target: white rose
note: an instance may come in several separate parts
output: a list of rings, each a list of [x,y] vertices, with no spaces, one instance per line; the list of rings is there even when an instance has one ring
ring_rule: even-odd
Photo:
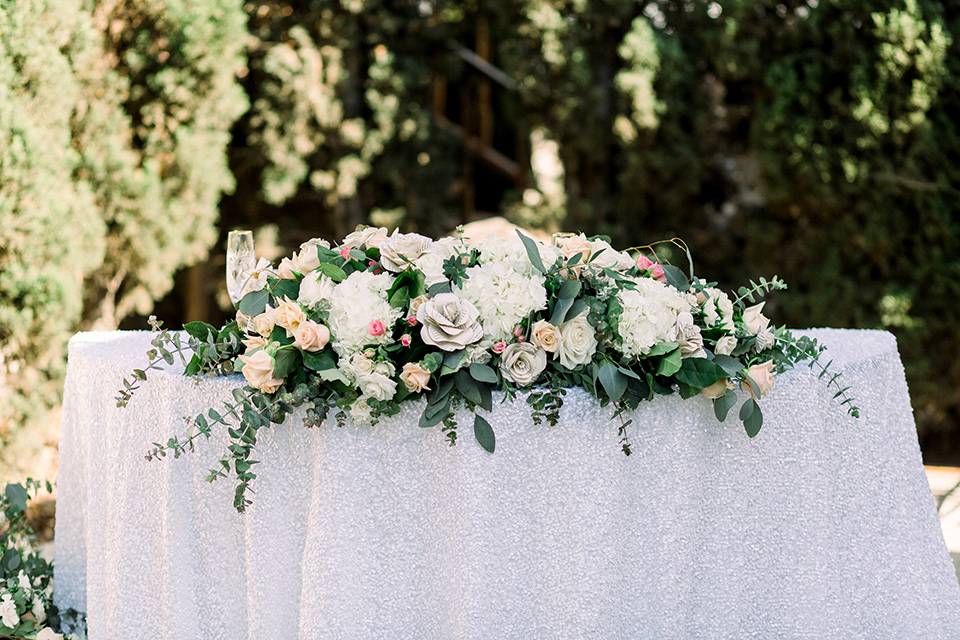
[[[594,329],[587,319],[587,313],[581,313],[577,317],[562,324],[559,328],[561,338],[557,352],[562,366],[571,370],[590,361],[596,351],[597,343]]]
[[[39,632],[36,636],[36,640],[63,640],[64,635],[56,633],[50,628],[46,627]]]
[[[283,379],[274,377],[274,360],[265,350],[261,349],[249,355],[242,355],[238,358],[243,362],[242,373],[250,386],[266,393],[273,393],[284,383]]]
[[[626,271],[635,266],[635,261],[628,255],[615,250],[610,244],[602,240],[595,240],[590,243],[592,253],[590,261],[591,265],[602,268],[609,268],[621,271]]]
[[[742,316],[743,322],[748,333],[754,335],[768,328],[770,320],[763,316],[761,312],[766,302],[762,302],[744,310]]]
[[[415,393],[430,389],[429,385],[431,373],[423,368],[419,363],[406,363],[400,375],[400,379],[403,383],[408,391]]]
[[[387,375],[376,370],[375,372],[367,375],[358,377],[357,386],[363,395],[368,398],[373,398],[379,401],[384,401],[392,399],[396,392],[397,382]],[[392,367],[390,367],[392,375]]]
[[[759,390],[761,396],[767,395],[774,383],[774,365],[772,361],[768,361],[761,364],[752,366],[748,371],[747,375],[756,385]],[[752,385],[748,383],[746,385],[751,394],[755,396]]]
[[[371,227],[360,225],[355,231],[349,234],[344,238],[343,245],[349,248],[364,249],[371,247],[378,247],[388,236],[388,230],[384,227]]]
[[[414,266],[423,273],[427,287],[446,281],[447,277],[444,273],[444,261],[451,256],[443,252],[437,251],[430,251],[422,255],[414,261]]]
[[[21,570],[18,574],[18,584],[19,588],[28,591],[32,589],[32,586],[29,578],[25,572]]]
[[[445,351],[457,351],[483,338],[483,330],[478,320],[479,312],[472,303],[451,293],[443,293],[421,304],[417,311],[417,320],[422,324],[421,337],[427,344],[436,346]]]
[[[301,304],[314,309],[322,300],[330,300],[336,285],[332,279],[318,271],[314,271],[308,275],[301,281],[299,293],[297,301]]]
[[[681,354],[681,358],[705,358],[706,354],[703,348],[703,342],[700,329],[695,323],[691,313],[684,311],[678,314],[676,325],[670,337],[670,341],[677,342],[680,348]]]
[[[349,411],[352,419],[357,423],[370,423],[372,418],[372,408],[368,403],[366,397],[360,397],[352,404]]]
[[[264,258],[260,258],[254,270],[248,279],[244,284],[241,294],[242,296],[254,291],[258,291],[262,290],[268,286],[267,277],[272,274],[270,262]]]
[[[531,326],[531,335],[530,340],[532,344],[543,349],[549,353],[555,353],[558,349],[560,345],[561,336],[559,328],[551,324],[545,320],[539,320]]]
[[[5,593],[0,604],[0,621],[5,627],[14,628],[19,624],[20,620],[17,610],[16,604],[9,593]]]
[[[737,340],[734,336],[727,335],[719,339],[716,344],[715,353],[719,355],[731,355],[737,345]]]
[[[433,240],[425,236],[413,233],[409,234],[401,234],[397,231],[379,246],[381,256],[380,263],[386,270],[394,272],[401,272],[425,254],[433,246]]]
[[[296,271],[303,275],[305,275],[318,269],[321,263],[317,251],[316,246],[310,246],[293,255],[293,262],[296,267]]]
[[[528,342],[508,344],[501,355],[500,370],[503,376],[517,385],[522,387],[531,385],[545,369],[547,361],[546,352]]]
[[[46,618],[46,613],[43,601],[39,598],[35,598],[31,610],[38,624],[42,623]]]

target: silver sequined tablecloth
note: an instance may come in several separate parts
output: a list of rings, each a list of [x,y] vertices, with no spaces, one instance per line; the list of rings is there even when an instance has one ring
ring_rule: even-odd
[[[295,416],[261,433],[254,503],[244,516],[232,510],[232,481],[204,482],[227,442],[217,436],[183,459],[146,462],[148,445],[183,431],[182,416],[202,412],[241,383],[238,377],[193,382],[172,372],[153,375],[124,410],[113,406],[123,376],[145,363],[148,333],[84,333],[71,340],[62,429],[56,531],[56,596],[59,604],[87,610],[90,639],[426,639],[849,638],[960,638],[960,590],[939,527],[933,498],[926,483],[905,381],[893,335],[876,331],[815,330],[863,408],[861,420],[851,419],[806,366],[783,374],[762,404],[766,424],[752,441],[735,418],[719,424],[705,398],[658,397],[633,413],[633,456],[622,455],[610,413],[581,391],[570,391],[558,427],[533,426],[526,403],[496,405],[491,421],[497,433],[497,453],[489,455],[472,439],[472,421],[462,416],[459,444],[448,448],[439,430],[417,428],[417,406],[374,427],[328,424],[308,431]]]

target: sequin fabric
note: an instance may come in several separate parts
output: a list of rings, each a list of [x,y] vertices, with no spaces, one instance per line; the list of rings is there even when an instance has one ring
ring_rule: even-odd
[[[610,408],[601,408],[583,390],[570,390],[557,427],[533,425],[525,402],[496,404],[489,420],[498,436],[496,454],[488,454],[473,440],[471,416],[460,414],[460,443],[450,448],[439,430],[417,428],[418,404],[373,427],[333,422],[308,430],[295,415],[261,433],[252,507],[243,516],[232,510],[233,481],[204,482],[228,442],[220,432],[187,457],[149,462],[143,458],[151,443],[183,432],[183,417],[204,411],[243,382],[240,377],[196,381],[180,377],[178,367],[152,376],[124,410],[114,405],[123,377],[144,364],[149,333],[82,333],[71,340],[61,440],[56,532],[56,597],[59,605],[87,610],[90,639],[304,639],[818,638],[960,638],[960,590],[938,524],[934,501],[926,483],[903,371],[893,335],[878,331],[814,330],[862,408],[861,420],[850,418],[821,380],[803,365],[781,376],[761,405],[766,419],[760,435],[750,440],[734,415],[719,424],[706,398],[658,397],[629,416],[634,455],[621,454]]]

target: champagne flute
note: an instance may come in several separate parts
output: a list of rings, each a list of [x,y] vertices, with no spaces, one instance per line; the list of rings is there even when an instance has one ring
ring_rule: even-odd
[[[254,249],[253,232],[248,230],[229,231],[228,238],[226,260],[226,282],[229,296],[232,302],[236,306],[243,296],[243,290],[250,279],[256,267],[256,260]]]

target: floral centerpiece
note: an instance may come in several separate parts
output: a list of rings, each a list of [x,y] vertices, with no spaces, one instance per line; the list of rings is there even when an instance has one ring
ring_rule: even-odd
[[[482,447],[493,454],[497,440],[489,417],[495,389],[511,402],[523,391],[535,422],[556,424],[566,389],[580,386],[616,412],[618,445],[630,456],[628,411],[658,395],[706,396],[722,422],[739,401],[739,416],[749,437],[757,435],[763,423],[759,400],[773,388],[777,374],[804,359],[828,372],[818,359],[824,348],[812,339],[772,326],[757,298],[787,285],[777,278],[755,282],[730,295],[694,275],[689,250],[675,239],[689,259],[689,273],[659,260],[654,247],[632,254],[614,249],[606,238],[571,234],[558,236],[552,246],[520,234],[507,240],[491,236],[475,246],[458,237],[438,239],[363,226],[335,246],[321,239],[311,240],[275,267],[262,259],[248,281],[235,320],[220,329],[196,321],[185,326],[187,337],[151,322],[157,331],[147,369],[158,368],[180,354],[189,376],[241,372],[248,384],[235,390],[233,401],[192,419],[188,434],[155,444],[146,457],[180,456],[218,424],[226,427],[233,442],[208,480],[235,474],[238,482],[234,506],[242,512],[249,502],[245,491],[254,477],[251,456],[261,428],[281,421],[297,407],[304,407],[304,424],[317,427],[331,415],[341,426],[346,419],[368,424],[398,412],[402,402],[422,402],[421,427],[438,427],[452,446],[458,439],[457,410],[464,405],[474,414],[473,434]],[[137,369],[125,382],[117,403],[124,406],[147,373]],[[827,379],[852,414],[859,412],[833,374]]]

